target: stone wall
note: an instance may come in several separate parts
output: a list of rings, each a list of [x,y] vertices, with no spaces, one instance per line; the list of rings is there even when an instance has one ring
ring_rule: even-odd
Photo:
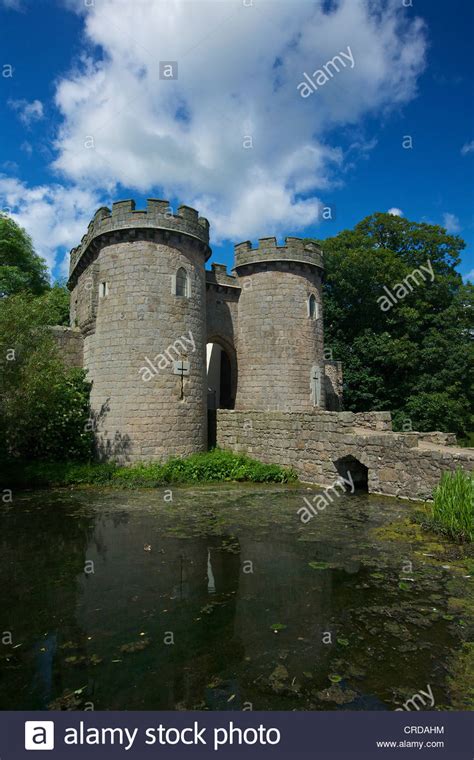
[[[368,491],[374,493],[418,499],[430,498],[443,471],[459,468],[474,470],[474,450],[445,446],[424,440],[422,435],[391,432],[390,414],[385,412],[376,412],[361,414],[320,411],[306,413],[218,410],[216,440],[219,447],[237,452],[244,452],[262,461],[293,467],[303,481],[324,486],[331,486],[339,476],[338,461],[347,457],[353,457],[368,468]]]
[[[444,446],[456,446],[456,435],[453,433],[449,433],[437,431],[432,432],[418,432],[412,433],[424,442],[438,444]]]
[[[80,368],[83,366],[83,336],[79,330],[64,326],[54,326],[49,329],[58,345],[61,357],[66,366]]]

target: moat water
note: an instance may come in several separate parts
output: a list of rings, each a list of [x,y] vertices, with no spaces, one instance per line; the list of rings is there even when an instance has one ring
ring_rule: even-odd
[[[406,502],[364,495],[342,496],[303,526],[296,512],[310,493],[306,487],[228,485],[189,489],[160,490],[122,491],[88,489],[28,492],[1,506],[0,667],[0,709],[187,710],[395,710],[421,691],[433,693],[433,706],[429,701],[423,709],[472,709],[472,655],[474,558],[470,549],[456,547],[409,522],[416,507]]]

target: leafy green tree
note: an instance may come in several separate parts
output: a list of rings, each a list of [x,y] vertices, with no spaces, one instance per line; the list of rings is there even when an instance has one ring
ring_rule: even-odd
[[[464,285],[456,267],[465,244],[459,236],[449,235],[444,228],[377,212],[363,220],[352,230],[346,230],[332,238],[318,242],[324,248],[326,269],[325,296],[325,319],[326,345],[332,349],[334,359],[344,362],[344,403],[346,409],[357,411],[390,409],[397,429],[435,429],[465,434],[473,427],[472,369],[474,361],[472,333],[474,306],[474,288],[471,284]],[[384,287],[403,296],[389,306],[382,300],[386,293]],[[409,278],[415,270],[423,271],[425,278]],[[409,282],[404,293],[395,285]]]
[[[49,282],[47,266],[45,261],[35,253],[30,236],[8,216],[0,213],[0,297],[28,290],[35,294],[40,294],[49,288]]]
[[[57,346],[47,326],[57,321],[57,313],[45,297],[34,297],[30,294],[24,293],[0,299],[0,455],[4,460],[14,458],[51,460],[83,460],[91,458],[93,435],[88,424],[89,416],[89,384],[86,380],[84,370],[66,368],[60,358]]]
[[[54,285],[39,297],[43,301],[48,318],[48,323],[54,325],[69,325],[70,321],[69,315],[70,301],[70,293],[65,284],[57,281]]]

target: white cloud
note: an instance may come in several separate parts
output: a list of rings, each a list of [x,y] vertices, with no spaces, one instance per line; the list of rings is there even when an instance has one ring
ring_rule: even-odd
[[[463,145],[461,152],[462,155],[466,155],[470,153],[474,152],[474,140],[471,141]]]
[[[448,233],[453,234],[459,233],[461,229],[460,221],[456,215],[448,212],[443,214],[443,225],[446,229]]]
[[[55,100],[63,119],[55,146],[58,152],[54,167],[69,181],[95,189],[120,185],[143,193],[156,192],[194,206],[210,218],[214,240],[247,238],[270,234],[296,233],[317,220],[321,194],[339,182],[345,166],[344,150],[328,142],[329,130],[344,126],[357,127],[368,114],[384,114],[415,96],[417,77],[423,69],[426,43],[423,22],[401,12],[399,0],[388,0],[382,14],[378,2],[341,0],[331,13],[323,13],[323,1],[294,0],[290,3],[261,1],[246,7],[241,0],[159,3],[147,0],[124,4],[122,0],[103,0],[89,8],[83,19],[87,41],[103,50],[99,58],[83,57],[73,71],[58,83]],[[305,71],[311,73],[350,45],[355,67],[343,70],[310,98],[302,99],[297,89]],[[164,81],[159,78],[159,61],[178,61],[178,81]],[[83,12],[83,3],[68,0],[67,6]],[[252,137],[253,148],[242,147],[246,136]],[[94,139],[94,148],[85,147],[89,138]],[[356,157],[351,149],[350,162]]]
[[[19,118],[25,126],[30,126],[33,122],[38,121],[44,118],[44,111],[42,102],[36,99],[30,102],[24,99],[9,99],[8,104],[18,115]]]
[[[105,202],[136,192],[175,199],[195,207],[210,219],[214,242],[300,233],[318,220],[322,194],[342,183],[349,167],[368,156],[377,140],[363,131],[367,116],[386,116],[416,96],[417,78],[424,68],[426,43],[423,21],[401,11],[399,0],[341,0],[326,14],[323,1],[294,0],[290,3],[261,0],[247,7],[241,0],[175,0],[171,3],[158,3],[154,0],[103,0],[85,8],[84,0],[62,0],[67,7],[80,13],[89,47],[68,75],[57,81],[55,101],[62,117],[53,146],[57,157],[52,167],[65,182],[31,187],[14,178],[0,176],[0,205],[11,207],[15,219],[32,235],[36,248],[53,267],[59,250],[78,244],[95,209]],[[350,46],[355,66],[341,71],[310,98],[302,99],[297,89],[305,71],[311,73]],[[19,117],[31,121],[44,116],[41,101],[20,101]],[[174,82],[159,79],[159,61],[177,61],[179,78]],[[358,135],[346,149],[334,142],[332,134]]]
[[[94,212],[100,203],[98,196],[90,191],[56,185],[29,187],[17,179],[0,175],[0,209],[9,213],[18,224],[26,229],[33,239],[36,251],[46,260],[50,268],[60,264],[62,274],[67,274],[67,256],[58,261],[58,249],[64,248],[68,250],[79,243]]]
[[[404,214],[402,210],[398,208],[394,207],[391,207],[387,212],[388,214],[400,217],[402,217]]]

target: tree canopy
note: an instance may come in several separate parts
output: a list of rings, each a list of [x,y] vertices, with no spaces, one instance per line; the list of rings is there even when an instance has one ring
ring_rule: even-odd
[[[473,429],[472,371],[474,358],[473,325],[474,287],[470,284],[463,284],[461,275],[455,269],[466,243],[458,236],[449,234],[439,226],[414,222],[388,214],[376,213],[364,219],[351,230],[345,230],[334,237],[318,242],[324,250],[326,271],[325,292],[325,345],[331,350],[332,358],[344,362],[344,407],[351,411],[392,410],[395,429],[452,431],[462,436]]]
[[[35,294],[40,294],[49,288],[49,282],[48,271],[46,263],[34,250],[32,241],[29,235],[8,216],[0,213],[0,297],[17,293],[28,290]]]

